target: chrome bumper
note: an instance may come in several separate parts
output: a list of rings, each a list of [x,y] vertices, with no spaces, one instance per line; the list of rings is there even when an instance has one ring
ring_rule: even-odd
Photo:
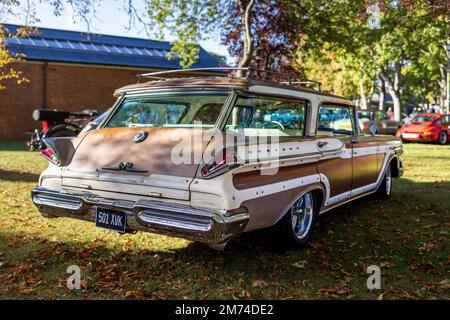
[[[172,204],[151,200],[142,200],[134,201],[103,198],[86,192],[78,194],[71,192],[53,190],[42,187],[37,187],[32,190],[32,200],[42,214],[46,217],[67,217],[94,222],[96,221],[96,208],[99,207],[124,211],[127,216],[127,231],[143,231],[179,237],[215,245],[221,245],[225,243],[231,238],[240,234],[248,223],[249,217],[247,212],[231,211],[224,213],[215,212],[192,208],[188,205]]]

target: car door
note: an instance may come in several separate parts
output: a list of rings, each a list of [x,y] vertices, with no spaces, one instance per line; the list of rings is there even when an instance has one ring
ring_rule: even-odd
[[[354,108],[349,106],[329,103],[320,104],[316,139],[319,149],[322,153],[322,158],[318,164],[318,171],[326,178],[330,188],[330,200],[328,204],[331,205],[336,202],[345,201],[350,195],[352,184],[352,140],[354,136]]]
[[[377,180],[380,166],[380,161],[382,162],[378,155],[378,151],[380,142],[378,137],[374,135],[363,134],[359,128],[355,126],[356,129],[352,138],[352,196],[368,191],[364,189],[370,188]]]

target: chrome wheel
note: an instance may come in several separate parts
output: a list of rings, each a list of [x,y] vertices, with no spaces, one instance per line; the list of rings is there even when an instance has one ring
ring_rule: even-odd
[[[445,132],[441,132],[441,134],[439,136],[439,140],[440,144],[444,144],[443,145],[447,143],[447,136]]]
[[[391,191],[392,178],[391,175],[391,170],[390,166],[389,166],[386,172],[385,179],[386,194],[389,195],[390,195]]]
[[[311,193],[307,193],[299,198],[294,204],[291,208],[291,224],[292,230],[296,237],[300,239],[303,239],[307,237],[310,231],[312,225],[313,219],[313,199]]]

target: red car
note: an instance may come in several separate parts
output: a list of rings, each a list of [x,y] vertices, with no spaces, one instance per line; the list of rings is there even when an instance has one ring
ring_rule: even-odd
[[[413,141],[436,142],[443,145],[447,143],[450,132],[450,114],[435,114],[431,113],[429,114],[422,114],[417,116],[409,123],[398,129],[396,136],[401,138],[404,141]]]

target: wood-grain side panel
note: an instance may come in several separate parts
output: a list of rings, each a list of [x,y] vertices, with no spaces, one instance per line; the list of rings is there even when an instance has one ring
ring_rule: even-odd
[[[283,167],[278,168],[278,171],[274,174],[262,174],[261,170],[256,170],[247,172],[239,173],[233,176],[233,184],[235,188],[239,190],[251,188],[270,184],[292,179],[310,175],[317,173],[317,167],[315,162],[310,164],[306,164]]]

